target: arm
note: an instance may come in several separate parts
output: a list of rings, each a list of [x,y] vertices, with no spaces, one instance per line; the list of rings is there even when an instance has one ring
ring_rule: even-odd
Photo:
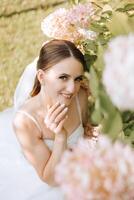
[[[47,146],[41,138],[39,131],[36,127],[31,121],[30,118],[26,120],[24,116],[23,116],[18,113],[15,118],[14,121],[13,125],[15,130],[15,132],[20,143],[23,151],[26,158],[33,166],[37,172],[40,178],[45,182],[50,185],[55,185],[54,174],[55,167],[59,161],[61,157],[62,154],[66,148],[67,144],[67,140],[66,131],[63,129],[60,130],[60,133],[55,135],[54,145],[53,147],[53,151],[51,152]]]

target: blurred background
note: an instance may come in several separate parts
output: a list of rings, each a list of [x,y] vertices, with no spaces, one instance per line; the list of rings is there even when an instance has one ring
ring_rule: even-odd
[[[20,76],[25,68],[39,53],[40,47],[41,49],[42,44],[46,39],[41,30],[40,25],[43,18],[51,12],[58,7],[62,7],[68,1],[62,0],[21,0],[0,0],[0,111],[1,111],[8,107],[12,106],[13,102],[13,95],[18,81]]]

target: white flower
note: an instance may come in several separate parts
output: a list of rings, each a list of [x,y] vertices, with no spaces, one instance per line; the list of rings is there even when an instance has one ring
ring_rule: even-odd
[[[113,39],[109,44],[108,50],[106,52],[104,56],[105,68],[103,74],[103,83],[105,87],[107,92],[110,97],[113,104],[121,110],[134,110],[134,59],[134,35],[132,34],[127,35],[129,36],[119,36]]]
[[[84,39],[88,39],[93,40],[97,37],[97,33],[96,33],[93,31],[82,28],[78,28],[78,32],[82,35]]]
[[[89,38],[93,40],[95,39],[97,35],[93,31],[89,31],[90,23],[93,19],[94,20],[95,15],[93,14],[95,13],[94,8],[93,8],[91,3],[86,3],[88,4],[79,4],[69,9],[62,8],[58,9],[52,13],[47,16],[42,22],[41,25],[41,29],[45,35],[46,35],[50,38],[61,39],[69,40],[73,42],[77,45],[83,40]]]
[[[47,35],[49,37],[56,38],[58,39],[63,32],[65,32],[69,24],[68,19],[68,11],[64,8],[59,8],[59,9],[50,14],[42,21],[41,25],[41,29],[45,35]]]
[[[60,163],[56,166],[56,180],[59,185],[65,194],[68,200],[73,200],[77,199],[79,200],[84,199],[82,200],[91,199],[106,199],[111,200],[115,199],[122,200],[134,199],[134,189],[133,191],[134,185],[134,154],[133,150],[129,147],[117,141],[113,143],[105,136],[101,135],[98,139],[98,141],[92,149],[91,141],[87,140],[81,139],[78,144],[74,147],[72,151],[66,151],[62,158]]]

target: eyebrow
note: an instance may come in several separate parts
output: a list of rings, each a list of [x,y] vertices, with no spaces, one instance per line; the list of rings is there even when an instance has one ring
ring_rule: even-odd
[[[68,74],[65,73],[61,74],[58,76],[63,76],[72,77]],[[84,76],[85,75],[80,75],[76,77],[75,76],[75,80],[77,78],[83,78]]]

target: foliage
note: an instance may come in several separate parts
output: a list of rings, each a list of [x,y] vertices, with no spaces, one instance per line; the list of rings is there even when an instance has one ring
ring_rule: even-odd
[[[126,35],[131,32],[134,32],[134,5],[132,1],[120,0],[93,0],[92,2],[96,10],[96,20],[91,22],[89,29],[97,33],[97,39],[93,41],[91,40],[87,40],[83,41],[83,45],[85,52],[85,57],[87,61],[88,65],[89,76],[90,82],[90,87],[92,95],[89,99],[89,102],[92,104],[92,108],[90,105],[91,117],[91,122],[95,125],[101,124],[102,128],[102,132],[107,134],[114,140],[118,138],[130,144],[134,145],[134,111],[129,111],[123,112],[119,110],[114,106],[106,92],[104,87],[102,83],[102,75],[104,68],[104,59],[103,61],[104,52],[106,51],[108,43],[111,39],[119,35]]]

